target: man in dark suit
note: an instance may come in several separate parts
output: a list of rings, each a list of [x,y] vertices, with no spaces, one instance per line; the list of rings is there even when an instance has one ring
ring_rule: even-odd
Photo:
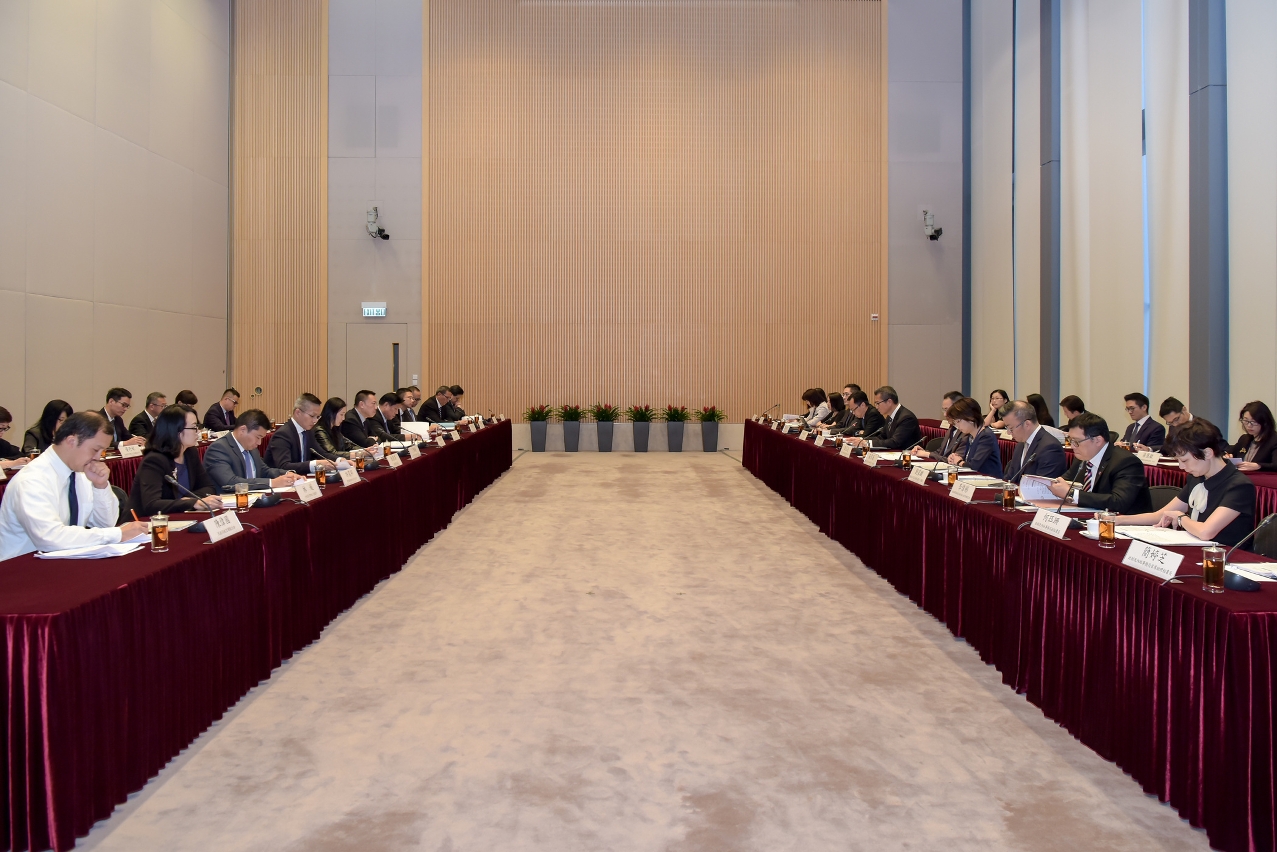
[[[145,409],[132,419],[129,425],[129,431],[133,436],[148,439],[153,429],[155,421],[167,405],[167,401],[165,395],[159,392],[148,393]]]
[[[1119,444],[1128,449],[1138,444],[1149,450],[1162,450],[1166,434],[1164,427],[1151,418],[1149,411],[1150,400],[1144,394],[1136,392],[1125,395],[1125,410],[1133,422],[1127,429]]]
[[[416,407],[420,400],[421,394],[420,388],[416,386],[411,386],[398,389],[397,392],[402,401],[401,412],[396,422],[414,422],[418,419],[415,411]]]
[[[375,392],[368,390],[360,390],[356,395],[354,405],[347,413],[341,427],[342,434],[358,447],[367,448],[379,443],[373,427],[372,419],[377,412],[378,404]]]
[[[399,440],[398,436],[401,432],[399,414],[403,399],[395,392],[388,392],[381,397],[378,402],[377,411],[370,422],[374,436],[381,442],[387,442]]]
[[[891,386],[884,385],[875,391],[874,407],[883,418],[885,422],[878,437],[872,439],[871,446],[876,449],[899,450],[911,448],[919,443],[922,437],[917,418],[913,413],[899,403],[897,391]],[[867,434],[872,434],[872,430],[867,430]]]
[[[885,422],[880,414],[869,404],[868,397],[862,390],[858,389],[850,393],[847,405],[853,416],[845,428],[831,430],[831,435],[842,435],[848,438],[861,437],[879,433]]]
[[[423,402],[418,412],[418,420],[436,423],[445,422],[450,422],[446,415],[447,408],[452,401],[449,386],[440,386],[433,397]]]
[[[275,431],[268,445],[265,460],[268,467],[295,472],[304,475],[320,469],[329,470],[334,468],[332,462],[317,458],[311,449],[322,452],[315,443],[313,429],[319,420],[322,404],[314,394],[304,393],[296,401],[290,421]]]
[[[1162,449],[1164,455],[1168,455],[1168,449],[1173,442],[1178,430],[1194,419],[1186,404],[1174,397],[1168,397],[1160,406],[1159,415],[1165,422],[1168,427]],[[1137,443],[1134,448],[1138,451],[1145,451],[1151,448]]]
[[[1061,442],[1041,427],[1035,407],[1024,400],[1016,400],[1001,408],[1002,420],[1017,444],[1003,472],[1003,480],[1016,483],[1024,475],[1034,475],[1054,478],[1063,474],[1067,467],[1067,458]]]
[[[236,422],[234,411],[238,403],[240,393],[233,388],[227,388],[219,401],[209,408],[204,417],[203,422],[204,428],[217,432],[225,431],[235,428]]]
[[[1075,395],[1070,395],[1063,398],[1059,403],[1064,419],[1064,424],[1066,428],[1069,421],[1078,416],[1086,412],[1084,401],[1079,397]]]
[[[263,439],[271,430],[271,421],[261,410],[252,409],[240,415],[232,431],[208,447],[204,459],[204,466],[210,478],[219,489],[241,482],[249,482],[251,491],[291,486],[300,477],[294,472],[268,466],[260,456],[258,449]]]
[[[1076,460],[1066,475],[1053,481],[1050,491],[1058,498],[1066,499],[1069,504],[1122,514],[1139,514],[1151,511],[1150,495],[1143,465],[1138,458],[1123,448],[1110,444],[1108,424],[1100,416],[1085,412],[1070,423],[1069,434]]]
[[[949,455],[955,453],[964,454],[963,449],[969,441],[969,436],[958,431],[953,425],[949,424],[945,435],[941,438],[935,440],[939,441],[929,453],[937,459],[947,459]],[[952,404],[966,395],[959,391],[950,391],[943,396],[941,405],[942,411],[942,419],[947,419],[947,413]]]
[[[112,434],[112,446],[117,448],[122,445],[143,445],[147,440],[143,437],[136,437],[130,432],[123,419],[124,415],[131,406],[131,392],[124,388],[114,387],[108,391],[104,408],[98,412],[108,421]]]
[[[460,407],[460,401],[464,393],[463,387],[457,385],[449,386],[449,403],[444,412],[448,421],[454,422],[458,422],[466,417],[466,412]]]

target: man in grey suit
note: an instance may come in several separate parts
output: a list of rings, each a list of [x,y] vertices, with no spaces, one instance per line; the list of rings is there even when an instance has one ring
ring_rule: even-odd
[[[300,476],[294,472],[268,467],[259,455],[258,448],[272,426],[270,420],[261,410],[253,409],[242,413],[236,421],[234,430],[208,447],[204,459],[204,467],[218,489],[241,482],[248,482],[252,491],[291,486]]]

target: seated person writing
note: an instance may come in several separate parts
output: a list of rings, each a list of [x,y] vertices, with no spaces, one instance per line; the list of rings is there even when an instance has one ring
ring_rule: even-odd
[[[1003,475],[997,436],[993,429],[987,425],[977,400],[965,396],[951,405],[947,413],[950,423],[962,434],[968,437],[968,442],[963,448],[938,461],[966,467],[984,475],[999,478]]]
[[[269,443],[265,459],[270,467],[291,471],[304,475],[320,469],[331,470],[334,466],[332,462],[324,458],[315,438],[314,431],[321,418],[321,402],[314,394],[303,393],[295,402],[291,419],[277,430]],[[316,453],[320,454],[322,458],[316,458]]]
[[[860,390],[855,390],[849,396],[848,409],[851,413],[851,417],[845,427],[832,429],[830,434],[836,436],[841,435],[849,438],[856,437],[877,436],[885,426],[885,421],[881,414],[874,408],[870,406],[867,394]]]
[[[870,430],[867,437],[872,438],[871,444],[875,449],[900,450],[917,446],[922,440],[921,430],[915,415],[899,403],[897,391],[891,386],[882,386],[875,391],[874,407],[883,418],[884,424],[881,431],[876,438]],[[853,443],[862,443],[866,439],[853,439]]]
[[[52,446],[56,432],[60,427],[73,413],[71,406],[63,400],[57,399],[47,402],[39,420],[24,432],[22,447],[22,452],[28,454],[32,451],[43,452]]]
[[[116,447],[124,445],[142,445],[146,442],[144,437],[135,436],[126,425],[123,418],[125,414],[131,406],[132,394],[127,389],[116,387],[108,391],[104,407],[98,412],[106,419],[112,428],[113,438],[112,446]]]
[[[262,440],[271,430],[271,420],[259,409],[250,409],[239,416],[234,430],[209,446],[204,457],[205,467],[215,486],[220,489],[242,482],[249,482],[251,490],[259,491],[291,486],[299,477],[296,473],[267,466],[257,451]]]
[[[340,428],[347,414],[347,405],[341,398],[333,397],[326,401],[314,429],[314,437],[318,452],[329,460],[348,459],[366,455],[365,451],[354,444],[344,435]]]
[[[0,469],[7,470],[19,468],[27,463],[27,457],[22,454],[20,448],[8,442],[4,437],[12,428],[12,414],[6,409],[0,406]]]
[[[1065,504],[1114,512],[1119,514],[1147,512],[1152,508],[1143,463],[1130,452],[1109,442],[1109,428],[1103,417],[1090,413],[1085,413],[1071,420],[1068,432],[1076,460],[1067,472],[1053,481],[1050,487],[1052,495],[1066,500]],[[1039,507],[1053,508],[1057,505],[1038,502]]]
[[[101,415],[95,412],[72,414],[58,429],[49,450],[28,464],[22,474],[9,483],[0,506],[0,561],[36,551],[52,551],[117,543],[147,532],[146,523],[131,522],[116,527],[120,509],[119,502],[109,483],[109,468],[99,457],[111,445],[111,427]]]
[[[801,398],[807,407],[803,417],[806,429],[813,430],[822,423],[832,410],[825,392],[819,388],[810,388],[804,392]]]
[[[1253,530],[1256,494],[1253,482],[1224,458],[1225,441],[1217,427],[1202,418],[1195,418],[1177,430],[1174,445],[1169,448],[1189,477],[1180,493],[1161,511],[1119,516],[1118,524],[1149,525],[1181,529],[1203,541],[1216,541],[1225,548],[1235,545]]]
[[[146,450],[133,482],[129,499],[130,509],[139,516],[197,511],[214,511],[222,509],[222,501],[200,458],[198,448],[200,425],[196,411],[188,406],[174,405],[165,408],[156,419],[146,446]],[[197,500],[186,495],[165,480],[171,475],[184,487],[206,499]]]
[[[1246,472],[1277,472],[1277,431],[1274,427],[1274,418],[1268,406],[1263,401],[1251,401],[1243,407],[1240,414],[1240,422],[1244,432],[1237,444],[1230,448],[1231,457],[1242,460],[1237,466],[1239,470]]]
[[[129,425],[129,430],[132,435],[144,438],[149,438],[155,422],[159,415],[167,406],[167,401],[164,394],[157,392],[153,392],[148,395],[144,409],[132,419]]]

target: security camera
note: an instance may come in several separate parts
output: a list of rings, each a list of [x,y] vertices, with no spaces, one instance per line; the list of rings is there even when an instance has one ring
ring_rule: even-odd
[[[375,239],[389,240],[390,236],[386,230],[378,226],[378,207],[375,206],[367,212],[367,229],[369,236]]]
[[[925,210],[923,211],[924,233],[930,241],[938,241],[944,229],[935,227],[934,220],[934,214]]]

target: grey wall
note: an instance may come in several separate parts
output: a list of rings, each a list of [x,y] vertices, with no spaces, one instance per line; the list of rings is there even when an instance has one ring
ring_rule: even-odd
[[[14,414],[16,441],[51,398],[64,398],[77,409],[100,408],[107,389],[118,384],[133,391],[136,411],[146,393],[159,390],[172,398],[186,386],[211,403],[225,386],[226,346],[230,0],[157,0],[153,2],[9,0],[0,3],[0,319],[0,404]]]
[[[361,301],[386,301],[389,323],[407,323],[408,339],[401,351],[401,380],[407,385],[420,370],[422,178],[422,4],[419,0],[329,0],[329,30],[329,394],[346,393],[347,323],[377,323],[361,317]],[[378,205],[381,225],[392,235],[390,241],[372,240],[366,233],[366,210]]]
[[[940,397],[948,390],[960,389],[962,376],[962,277],[963,103],[962,0],[888,0],[889,266],[889,381],[899,391],[902,403],[921,416],[938,417]],[[930,209],[945,232],[939,241],[931,242],[922,233],[921,210]]]

